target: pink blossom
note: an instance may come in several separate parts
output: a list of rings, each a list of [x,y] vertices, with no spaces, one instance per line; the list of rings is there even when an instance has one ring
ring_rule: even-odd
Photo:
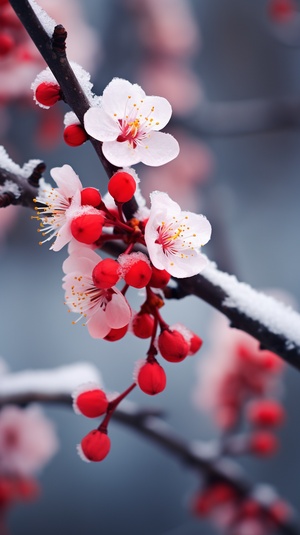
[[[54,168],[50,171],[51,175],[58,187],[53,189],[47,184],[43,182],[40,188],[36,201],[45,205],[45,206],[35,208],[38,214],[37,219],[41,221],[41,229],[39,229],[43,236],[47,236],[41,243],[48,241],[55,237],[55,240],[50,249],[58,251],[72,239],[71,227],[71,223],[74,217],[88,213],[99,213],[99,211],[89,206],[81,206],[81,197],[82,183],[70,165],[63,165],[65,166]]]
[[[154,96],[147,96],[141,87],[124,79],[114,78],[104,90],[101,107],[91,107],[84,116],[84,123],[86,131],[93,137],[103,142],[103,152],[108,161],[119,167],[128,166],[141,162],[147,165],[154,166],[162,165],[174,159],[179,154],[179,146],[176,140],[169,134],[158,132],[169,122],[172,111],[171,106],[165,98]]]
[[[155,191],[150,195],[151,199],[151,205],[150,216],[145,229],[145,239],[151,261],[156,268],[166,270],[173,276],[181,278],[192,276],[200,272],[207,264],[207,260],[205,256],[201,254],[200,247],[209,241],[211,234],[211,225],[205,216],[181,210],[180,206],[169,197],[166,193]]]
[[[31,475],[44,466],[56,452],[58,448],[58,441],[52,424],[43,414],[39,407],[33,406],[25,409],[11,405],[7,406],[0,411],[0,472],[5,473],[27,476]]]
[[[115,287],[107,289],[100,289],[96,287],[93,281],[92,274],[94,268],[102,258],[88,247],[79,247],[73,249],[71,253],[63,265],[63,269],[66,274],[63,280],[63,287],[66,293],[65,295],[66,303],[72,312],[80,314],[78,321],[82,318],[86,318],[86,324],[90,334],[94,338],[103,338],[108,334],[111,329],[118,329],[123,327],[129,323],[131,316],[131,310],[123,294]]]

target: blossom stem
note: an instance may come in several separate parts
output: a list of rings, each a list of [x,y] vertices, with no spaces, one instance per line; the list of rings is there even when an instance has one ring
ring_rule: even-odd
[[[120,403],[126,396],[130,394],[132,390],[136,387],[136,383],[132,383],[125,391],[112,401],[109,403],[108,407],[107,412],[103,420],[99,426],[98,429],[100,432],[107,433],[107,428],[110,420],[116,409]]]

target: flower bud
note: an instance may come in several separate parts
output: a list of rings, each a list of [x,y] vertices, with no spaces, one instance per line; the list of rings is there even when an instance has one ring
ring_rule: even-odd
[[[83,127],[79,124],[72,124],[65,127],[63,135],[65,141],[67,145],[74,147],[76,147],[82,145],[88,138],[88,136],[86,132]]]
[[[104,219],[103,215],[99,211],[99,213],[88,214],[84,214],[74,218],[71,223],[71,232],[73,237],[78,241],[82,243],[88,244],[92,244],[100,238],[102,230]]]
[[[81,414],[89,418],[95,418],[100,416],[106,413],[108,405],[108,401],[105,392],[99,388],[92,386],[86,385],[82,385],[79,390],[80,391],[76,390],[73,395],[73,406],[74,410],[77,414]]]
[[[108,186],[108,190],[110,194],[116,202],[123,203],[129,201],[133,196],[136,190],[136,182],[132,175],[126,172],[119,171],[113,175],[109,181]]]
[[[251,404],[248,409],[248,418],[250,422],[254,425],[259,426],[264,426],[273,427],[282,424],[285,415],[283,407],[275,400],[259,400]]]
[[[47,82],[43,82],[37,86],[35,90],[35,98],[37,102],[47,107],[53,106],[57,101],[61,100],[61,93],[60,86],[56,83]]]
[[[154,324],[154,318],[150,315],[146,313],[141,313],[136,314],[133,319],[132,322],[132,330],[135,336],[145,339],[151,337],[153,332]]]
[[[276,436],[269,432],[264,431],[260,431],[252,434],[250,441],[250,451],[255,454],[259,456],[266,457],[272,455],[277,450],[278,446],[278,442]]]
[[[147,256],[142,253],[133,253],[129,254],[123,254],[119,256],[119,262],[121,266],[122,272],[122,276],[127,284],[135,288],[139,289],[145,287],[149,282],[151,277],[152,271],[149,260],[148,260]]]
[[[0,36],[0,57],[3,57],[7,55],[14,47],[15,43],[13,39],[10,34],[1,31]]]
[[[182,335],[178,331],[174,330],[164,329],[161,333],[158,338],[158,347],[161,354],[167,361],[172,362],[180,362],[185,359],[188,354],[189,349],[189,345]]]
[[[117,341],[123,338],[126,334],[128,330],[129,325],[124,325],[126,326],[116,329],[112,328],[109,332],[104,338],[104,340],[112,342]]]
[[[94,267],[92,275],[95,286],[101,289],[106,289],[110,288],[115,285],[118,281],[120,277],[119,273],[120,269],[118,262],[112,259],[108,258],[101,261]]]
[[[78,448],[78,452],[81,458],[86,461],[100,462],[107,456],[110,450],[111,443],[109,438],[107,434],[95,429],[89,433],[82,439],[81,443]]]
[[[137,382],[141,390],[145,393],[149,395],[155,395],[162,392],[166,386],[166,375],[164,369],[159,365],[157,361],[146,362],[142,365],[138,371],[137,376]]]
[[[188,354],[191,355],[193,355],[199,351],[202,346],[203,342],[203,341],[199,336],[194,333],[193,332],[189,342],[189,350]]]
[[[168,283],[171,277],[171,275],[165,270],[160,270],[158,269],[154,266],[152,266],[152,273],[149,285],[154,288],[164,288]]]
[[[81,204],[84,205],[89,205],[95,207],[99,206],[101,202],[101,195],[98,189],[97,189],[93,187],[86,187],[81,190]]]

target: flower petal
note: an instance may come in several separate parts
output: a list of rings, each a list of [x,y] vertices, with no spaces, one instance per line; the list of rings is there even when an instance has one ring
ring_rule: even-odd
[[[147,124],[155,131],[160,130],[166,126],[170,119],[172,114],[172,109],[171,105],[168,100],[162,97],[156,96],[148,96],[143,99],[143,102],[139,104],[138,115],[142,123],[145,120],[148,120]]]
[[[188,219],[189,224],[197,235],[193,240],[193,246],[199,247],[206,244],[210,239],[212,230],[211,225],[207,218],[203,215],[199,214],[195,214],[191,212],[187,212],[183,211],[182,214],[182,218]]]
[[[56,238],[53,244],[51,245],[50,250],[57,251],[61,250],[72,238],[71,230],[70,225],[69,223],[66,223],[58,230]]]
[[[106,314],[101,308],[91,316],[90,316],[87,322],[87,327],[90,335],[94,338],[104,338],[109,332],[111,328],[108,324]]]
[[[198,274],[207,266],[208,262],[207,257],[199,252],[195,251],[193,253],[189,251],[185,251],[185,255],[189,257],[181,258],[179,257],[167,259],[167,266],[169,266],[164,268],[173,276],[179,278],[184,278],[193,276]]]
[[[87,133],[96,139],[102,141],[112,141],[116,139],[119,135],[120,131],[119,123],[108,115],[103,108],[96,107],[92,107],[84,114],[84,126]]]
[[[176,139],[172,135],[164,133],[158,132],[151,132],[149,135],[138,148],[139,148],[140,160],[145,164],[151,166],[159,166],[167,163],[177,157],[179,153],[179,145]]]
[[[141,161],[140,155],[137,149],[132,146],[128,141],[121,142],[115,141],[104,141],[102,147],[103,153],[107,160],[114,165],[118,167],[124,167],[133,165]]]
[[[74,195],[77,190],[82,190],[82,184],[78,176],[74,171],[70,165],[66,164],[61,167],[52,168],[49,172],[56,183],[61,192],[65,197],[70,198]]]
[[[127,115],[129,115],[128,111],[130,111],[134,104],[136,104],[145,97],[145,93],[141,87],[136,84],[132,84],[127,80],[119,78],[114,78],[103,91],[102,104],[104,111],[112,117],[116,117],[122,119]]]
[[[131,316],[131,310],[124,296],[116,289],[113,290],[117,293],[113,293],[112,300],[107,304],[106,311],[106,319],[111,328],[115,328],[117,329],[122,327],[128,324],[130,320]]]

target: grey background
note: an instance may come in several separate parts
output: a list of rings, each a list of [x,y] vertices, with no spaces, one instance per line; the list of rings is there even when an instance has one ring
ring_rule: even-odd
[[[76,416],[68,408],[46,408],[46,413],[55,421],[61,444],[60,451],[41,474],[42,494],[37,502],[15,507],[8,518],[12,535],[37,535],[101,533],[107,535],[190,535],[215,533],[210,524],[202,523],[190,516],[186,506],[189,498],[197,487],[198,477],[150,442],[115,423],[111,425],[112,452],[104,462],[96,465],[81,463],[74,446],[90,428],[90,422]],[[299,273],[300,256],[299,233],[299,216],[300,135],[298,129],[236,137],[211,137],[205,140],[215,156],[215,168],[209,184],[200,193],[202,211],[214,192],[220,195],[224,229],[235,268],[241,279],[257,288],[273,287],[287,289],[299,302],[300,296]],[[146,344],[130,336],[115,344],[92,340],[81,326],[72,326],[63,301],[61,285],[61,265],[67,251],[55,254],[48,251],[47,244],[39,248],[35,225],[26,209],[20,209],[19,220],[0,252],[0,327],[1,353],[13,370],[50,367],[85,359],[99,365],[108,388],[121,391],[130,383],[133,363],[144,356]],[[266,2],[259,0],[195,0],[191,3],[202,33],[203,47],[193,63],[210,101],[228,101],[252,98],[300,94],[300,50],[286,47],[277,42],[269,30],[265,14]],[[289,368],[286,372],[285,403],[289,418],[281,434],[282,443],[279,455],[267,461],[251,460],[244,463],[251,479],[270,482],[298,509],[299,505],[299,434],[298,415],[300,376]],[[119,1],[90,1],[86,3],[88,19],[101,33],[107,56],[95,77],[95,89],[100,93],[112,76],[127,76],[132,82],[138,53],[134,43],[133,23]],[[86,145],[75,150],[62,144],[52,151],[37,149],[30,134],[38,119],[23,107],[13,106],[10,111],[12,119],[8,139],[20,164],[30,158],[44,158],[48,169],[69,162],[87,185],[99,185],[104,193],[106,180],[91,147]],[[144,406],[163,407],[175,429],[187,439],[213,437],[216,431],[209,419],[195,410],[191,401],[191,391],[195,384],[195,359],[189,359],[181,367],[167,365],[168,389],[156,399],[147,398],[137,391],[130,398]],[[166,305],[164,315],[169,322],[184,321],[205,339],[212,312],[206,304],[192,298]],[[211,247],[211,257],[217,254]]]

